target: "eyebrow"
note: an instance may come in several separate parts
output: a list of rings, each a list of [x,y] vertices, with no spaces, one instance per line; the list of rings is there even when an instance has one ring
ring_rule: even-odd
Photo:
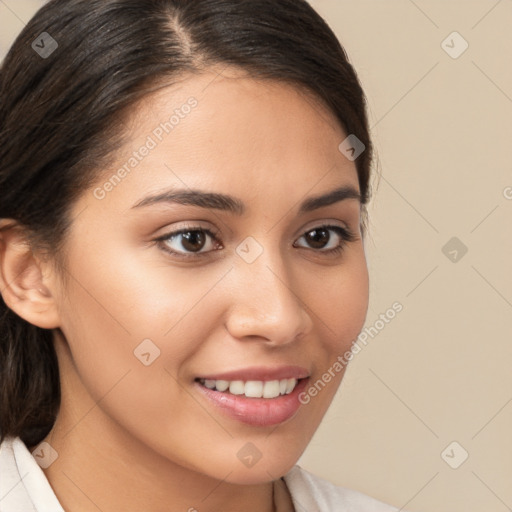
[[[225,194],[208,192],[195,189],[177,189],[146,197],[135,204],[132,208],[139,208],[160,203],[173,203],[185,205],[191,205],[203,208],[227,211],[237,215],[243,215],[246,210],[245,204],[239,199]],[[348,199],[355,199],[361,202],[361,195],[352,185],[346,185],[341,187],[320,195],[311,197],[302,202],[299,208],[299,214],[303,214]]]

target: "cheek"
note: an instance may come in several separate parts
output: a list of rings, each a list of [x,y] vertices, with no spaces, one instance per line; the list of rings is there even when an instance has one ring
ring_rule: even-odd
[[[349,256],[337,272],[316,280],[322,285],[317,286],[315,294],[311,296],[308,303],[312,304],[312,308],[319,316],[319,324],[324,330],[327,347],[331,361],[348,350],[363,328],[367,313],[369,298],[369,275],[362,248]]]
[[[147,257],[148,252],[104,245],[101,251],[84,251],[72,261],[76,262],[70,270],[72,277],[61,306],[62,330],[69,345],[74,365],[92,397],[97,401],[126,373],[133,389],[130,399],[124,403],[142,403],[147,399],[141,390],[150,388],[155,390],[150,402],[157,408],[160,399],[163,404],[171,398],[178,399],[181,392],[172,378],[180,379],[180,373],[208,336],[209,328],[215,324],[219,307],[215,285],[219,279],[219,271],[202,272],[166,265],[162,258]],[[165,396],[158,395],[165,390]]]
[[[314,375],[301,395],[303,432],[306,437],[312,436],[328,409],[342,381],[347,368],[353,357],[349,350],[363,328],[367,312],[369,296],[368,272],[365,260],[354,260],[356,264],[340,268],[339,274],[321,282],[330,283],[324,287],[320,286],[311,294],[308,302],[319,316],[316,320],[317,334],[321,347],[315,355],[316,363]]]
[[[70,359],[64,361],[66,386],[66,393],[72,393],[73,406],[80,410],[76,415],[83,417],[88,410],[93,410],[81,427],[93,422],[101,422],[107,417],[115,420],[108,427],[121,425],[148,445],[153,445],[162,434],[173,432],[178,437],[168,455],[186,464],[192,435],[200,435],[202,426],[214,427],[180,381],[180,370],[205,338],[205,326],[196,318],[206,319],[205,311],[213,306],[213,301],[200,301],[216,279],[207,280],[197,289],[190,289],[183,272],[173,272],[168,279],[161,279],[168,269],[158,269],[159,279],[153,278],[151,271],[144,274],[135,271],[135,266],[119,260],[116,265],[97,273],[93,261],[84,257],[72,271],[87,283],[87,289],[73,280],[62,308],[63,318],[62,330],[70,349]],[[169,438],[159,450],[164,454],[171,444]],[[190,293],[171,293],[179,285]],[[176,432],[180,425],[189,425]]]
[[[126,339],[130,343],[153,337],[160,338],[173,333],[183,319],[188,320],[195,307],[215,283],[216,275],[211,272],[202,278],[189,269],[173,267],[169,264],[157,253],[157,249],[149,248],[143,250],[118,243],[102,246],[101,253],[92,251],[73,256],[75,263],[71,271],[73,276],[71,289],[65,298],[64,305],[68,317],[76,325],[83,318],[89,333],[97,330]]]

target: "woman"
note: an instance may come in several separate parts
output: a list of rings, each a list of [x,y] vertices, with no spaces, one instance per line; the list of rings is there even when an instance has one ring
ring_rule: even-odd
[[[363,326],[368,304],[368,275],[363,242],[372,155],[363,90],[335,35],[304,0],[51,0],[28,23],[8,53],[1,72],[0,196],[1,376],[0,510],[10,511],[270,511],[389,511],[397,509],[355,491],[332,485],[296,465],[337,391],[346,366],[334,364],[348,350]],[[330,377],[320,391],[313,385]]]

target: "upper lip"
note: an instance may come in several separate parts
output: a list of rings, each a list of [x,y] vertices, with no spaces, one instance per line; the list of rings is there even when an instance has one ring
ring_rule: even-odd
[[[219,380],[233,381],[237,380],[246,381],[261,381],[280,380],[294,378],[298,380],[309,376],[310,372],[304,367],[289,365],[284,366],[272,367],[263,366],[251,367],[214,374],[201,375],[198,379]]]

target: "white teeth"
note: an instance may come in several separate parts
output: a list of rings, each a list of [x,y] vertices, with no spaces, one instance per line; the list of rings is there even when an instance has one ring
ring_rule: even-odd
[[[217,380],[213,382],[215,382],[215,386],[216,390],[221,391],[226,391],[229,387],[229,381],[221,380]]]
[[[266,381],[263,387],[263,397],[266,398],[274,398],[280,395],[280,383],[277,379],[273,381]]]
[[[229,385],[229,389],[230,393],[237,395],[245,394],[244,393],[245,389],[244,382],[242,381],[232,381]]]
[[[245,394],[247,397],[251,397],[260,398],[263,396],[263,392],[264,386],[262,381],[249,381],[245,383]]]
[[[291,393],[294,389],[298,381],[294,378],[268,381],[249,381],[245,382],[240,380],[233,381],[206,379],[200,379],[201,384],[210,389],[222,392],[228,392],[235,395],[244,395],[253,398],[275,398],[279,396]]]
[[[297,383],[297,380],[292,378],[291,379],[287,379],[287,384],[285,393],[288,394],[292,392],[295,387]]]

